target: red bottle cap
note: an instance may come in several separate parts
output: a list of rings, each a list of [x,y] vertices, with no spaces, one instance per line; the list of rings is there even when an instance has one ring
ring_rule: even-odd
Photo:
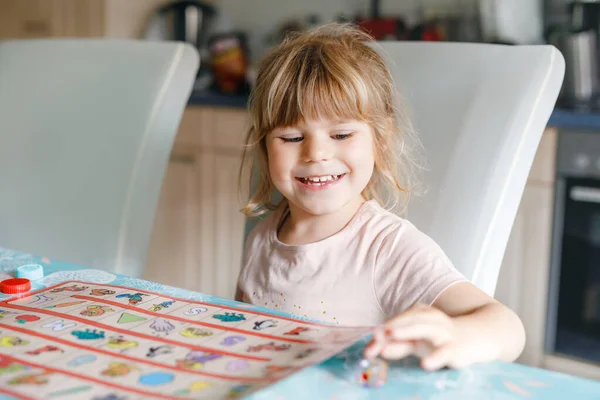
[[[23,293],[27,292],[31,290],[31,284],[29,279],[23,278],[15,278],[11,279],[4,280],[0,282],[0,292],[7,294],[12,294]]]

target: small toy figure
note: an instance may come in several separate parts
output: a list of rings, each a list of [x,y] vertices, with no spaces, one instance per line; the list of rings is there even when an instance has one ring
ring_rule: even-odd
[[[361,359],[358,363],[358,368],[357,379],[360,386],[368,388],[374,388],[382,386],[387,381],[387,376],[388,366],[386,361],[379,358],[370,360],[368,359]]]

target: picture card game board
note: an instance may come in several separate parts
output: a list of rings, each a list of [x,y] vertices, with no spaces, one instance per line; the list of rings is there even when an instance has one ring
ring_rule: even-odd
[[[255,392],[307,367],[323,361],[350,346],[372,331],[370,327],[341,327],[282,317],[245,308],[181,299],[138,289],[79,281],[69,281],[0,302],[0,393],[19,398],[72,399],[78,398],[113,399],[239,398]]]

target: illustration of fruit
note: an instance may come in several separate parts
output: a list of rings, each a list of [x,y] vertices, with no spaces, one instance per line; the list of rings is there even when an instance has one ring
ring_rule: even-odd
[[[20,315],[15,317],[16,321],[20,324],[24,324],[28,322],[34,322],[40,320],[40,316],[30,315],[24,314],[26,315]]]

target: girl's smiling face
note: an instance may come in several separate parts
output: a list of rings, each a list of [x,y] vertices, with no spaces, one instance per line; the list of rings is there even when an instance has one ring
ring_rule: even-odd
[[[336,120],[323,119],[302,121],[293,126],[276,128],[267,135],[266,141],[270,176],[275,186],[288,201],[291,209],[314,215],[322,215],[332,213],[340,210],[350,203],[362,202],[362,193],[371,179],[375,165],[372,128],[367,124],[356,120]]]

